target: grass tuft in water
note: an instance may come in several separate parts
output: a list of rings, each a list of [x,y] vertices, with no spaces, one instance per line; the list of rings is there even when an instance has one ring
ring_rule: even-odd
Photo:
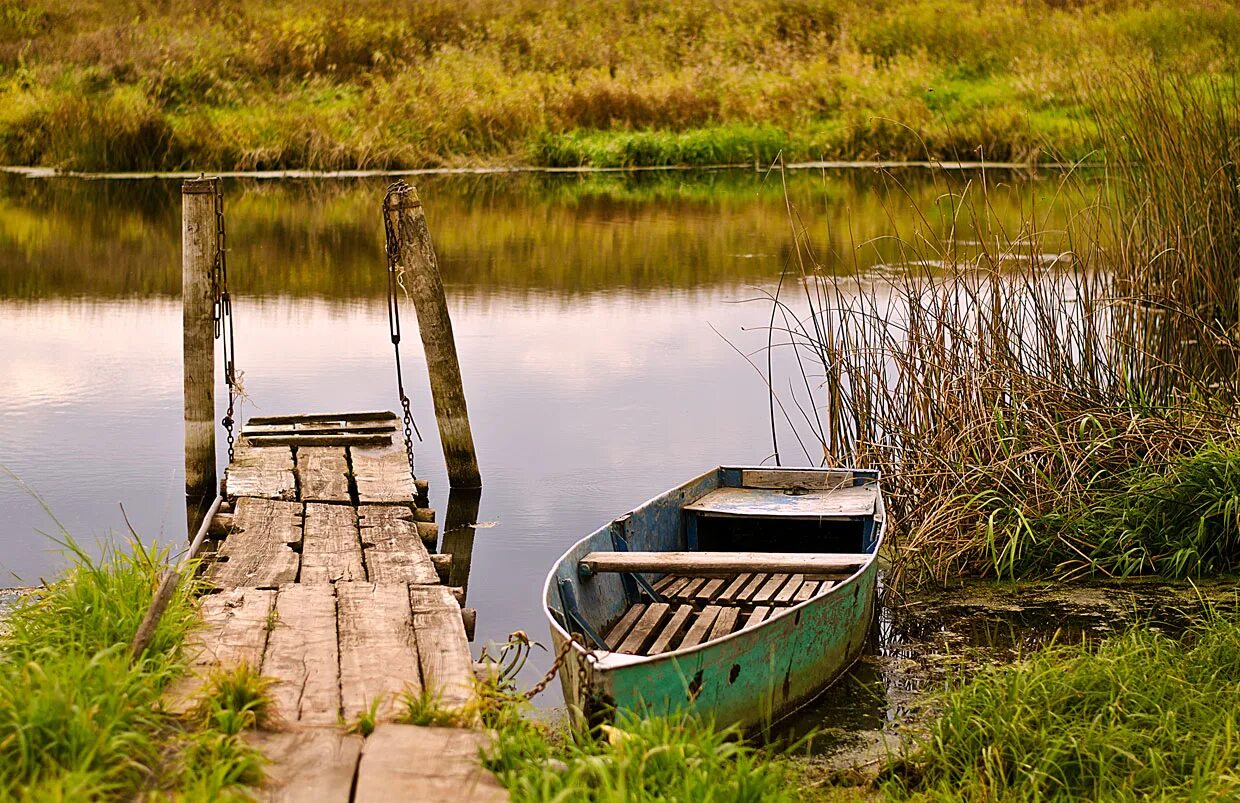
[[[1146,628],[1136,628],[1093,647],[1062,645],[1049,647],[1014,665],[987,669],[970,681],[949,689],[936,703],[942,712],[929,728],[928,739],[909,756],[888,766],[883,790],[894,797],[942,800],[1231,799],[1240,794],[1240,683],[1240,621],[1218,618],[1203,622],[1181,642]]]

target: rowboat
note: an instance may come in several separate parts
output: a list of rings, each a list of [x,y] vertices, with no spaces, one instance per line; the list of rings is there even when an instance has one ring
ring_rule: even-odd
[[[814,698],[853,663],[863,649],[876,608],[877,556],[886,520],[878,473],[870,470],[718,467],[655,498],[572,545],[551,570],[544,586],[544,606],[556,651],[565,651],[559,678],[573,714],[593,723],[620,709],[655,714],[686,710],[719,723],[751,728],[768,724]]]

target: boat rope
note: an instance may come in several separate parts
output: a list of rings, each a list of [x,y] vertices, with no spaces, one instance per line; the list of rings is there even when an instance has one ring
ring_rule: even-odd
[[[385,230],[385,246],[387,261],[387,307],[390,335],[394,351],[398,393],[403,413],[405,446],[411,475],[416,476],[414,461],[413,437],[416,433],[419,443],[422,438],[412,415],[409,399],[403,385],[402,363],[400,354],[401,328],[399,306],[399,291],[408,294],[403,282],[404,269],[400,262],[400,248],[391,213],[399,208],[395,204],[394,196],[407,186],[402,180],[389,186],[383,202],[383,214]],[[421,203],[404,201],[408,203]]]
[[[216,250],[213,262],[211,281],[213,302],[214,338],[221,341],[224,376],[228,391],[228,404],[226,413],[221,422],[226,432],[229,462],[233,461],[235,438],[235,408],[238,400],[245,397],[241,372],[236,371],[235,354],[235,338],[231,300],[228,283],[225,230],[224,199],[221,179],[217,176],[214,180],[214,201],[216,221]]]

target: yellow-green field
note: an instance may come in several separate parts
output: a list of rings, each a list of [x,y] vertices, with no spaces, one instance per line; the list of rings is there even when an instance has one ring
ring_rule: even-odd
[[[1233,75],[1240,63],[1240,10],[1223,0],[879,0],[712,0],[604,2],[600,0],[361,0],[357,2],[151,1],[0,0],[0,162],[84,169],[344,167],[367,168],[477,164],[630,165],[739,163],[785,158],[1018,160],[1087,157],[1097,145],[1098,97],[1126,71],[1143,66],[1190,76]]]

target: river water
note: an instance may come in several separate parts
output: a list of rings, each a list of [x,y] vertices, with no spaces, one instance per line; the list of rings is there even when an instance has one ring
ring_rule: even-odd
[[[960,194],[981,192],[992,222],[1017,229],[1032,210],[1054,232],[1058,216],[1057,182],[1004,175],[856,171],[766,174],[749,171],[585,176],[428,176],[417,179],[446,282],[484,483],[467,602],[479,611],[476,648],[520,628],[545,641],[538,601],[546,570],[569,543],[665,489],[716,464],[762,464],[772,454],[767,385],[743,351],[764,369],[770,305],[753,299],[774,290],[784,269],[797,266],[791,237],[803,227],[826,270],[853,270],[898,262],[903,251],[888,235],[949,237]],[[59,524],[87,547],[128,530],[120,506],[142,538],[183,544],[179,266],[179,181],[39,179],[6,176],[0,187],[0,586],[36,585],[64,564],[55,542]],[[225,181],[238,362],[250,400],[243,414],[398,408],[385,309],[381,203],[386,180],[235,180]],[[418,340],[409,333],[404,351],[412,401],[425,441],[417,446],[418,474],[430,481],[432,505],[444,514],[447,487]],[[807,463],[808,459],[781,425],[785,463]],[[776,374],[791,369],[786,349],[775,357]],[[531,681],[550,662],[542,655],[527,671]]]

